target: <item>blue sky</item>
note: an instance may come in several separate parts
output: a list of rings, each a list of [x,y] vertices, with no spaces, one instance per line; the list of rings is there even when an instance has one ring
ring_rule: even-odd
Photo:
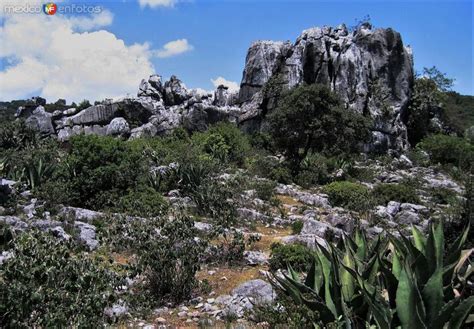
[[[90,65],[90,72],[75,73],[73,78],[68,77],[68,67],[61,64],[61,60],[70,56],[52,53],[48,57],[48,64],[34,62],[29,65],[45,75],[38,75],[36,83],[29,82],[29,94],[36,92],[54,98],[63,91],[66,97],[76,97],[72,89],[62,88],[60,84],[72,86],[77,83],[77,97],[100,98],[109,93],[135,92],[139,83],[139,76],[145,75],[151,70],[167,78],[174,73],[189,87],[210,90],[214,88],[211,80],[220,77],[229,81],[240,83],[247,50],[252,41],[260,39],[294,41],[303,29],[315,26],[345,24],[354,25],[356,19],[369,15],[374,27],[391,27],[400,32],[404,42],[413,48],[416,70],[435,65],[443,72],[456,79],[454,89],[463,94],[474,94],[473,79],[473,1],[294,1],[206,0],[128,0],[124,1],[99,1],[94,3],[102,6],[111,15],[86,26],[75,22],[70,33],[63,35],[66,48],[70,40],[89,40],[76,52],[90,56],[87,62],[77,62],[69,68],[79,70]],[[0,98],[21,96],[22,92],[7,84],[7,78],[21,76],[26,69],[13,70],[14,66],[32,56],[26,49],[21,57],[14,49],[22,46],[10,41],[10,49],[0,47],[2,62],[0,69],[0,88],[5,87],[9,92],[0,92]],[[103,93],[96,92],[107,80],[94,81],[101,70],[93,68],[94,59],[100,67],[112,62],[129,61],[129,71],[120,72],[116,79],[112,71],[103,70],[102,78],[109,74],[109,81],[116,82],[116,87],[105,88]],[[117,44],[123,41],[124,45],[117,45],[117,53],[107,53],[107,59],[101,60],[100,50],[94,53],[94,47],[100,48],[101,42],[99,36],[113,40]],[[14,21],[7,17],[2,19],[5,32],[10,23],[13,35],[23,39],[27,38],[25,31],[20,31],[20,20],[15,31]],[[60,30],[61,26],[71,22],[57,17],[41,17],[41,24],[48,22],[53,30]],[[164,45],[177,40],[182,50],[167,52],[163,49]],[[56,65],[55,75],[64,77],[50,82],[51,73],[44,68]],[[140,56],[141,66],[136,66],[130,59],[135,56]],[[119,84],[120,77],[138,81]],[[130,48],[134,43],[147,48],[139,50]],[[91,85],[80,87],[84,81],[91,81]],[[0,42],[8,37],[0,33]],[[47,43],[37,47],[52,48]],[[147,2],[156,6],[143,6]],[[113,57],[126,53],[125,57]],[[70,0],[63,0],[67,3],[74,3]],[[71,48],[77,45],[71,41]]]
[[[465,94],[473,94],[473,6],[471,1],[290,1],[201,1],[197,0],[193,2],[179,3],[173,8],[142,9],[132,1],[124,4],[114,2],[108,6],[118,15],[110,29],[129,42],[147,40],[159,45],[170,39],[186,37],[194,47],[193,51],[176,58],[154,59],[155,67],[159,73],[165,76],[176,74],[193,87],[211,88],[209,78],[220,76],[230,80],[240,82],[247,49],[252,41],[259,39],[280,40],[295,40],[302,30],[313,26],[346,24],[354,25],[355,19],[370,15],[374,27],[391,27],[400,32],[405,44],[409,44],[413,47],[416,69],[420,70],[424,67],[435,65],[450,76],[456,78],[456,90]],[[130,22],[136,23],[138,28],[129,26]]]

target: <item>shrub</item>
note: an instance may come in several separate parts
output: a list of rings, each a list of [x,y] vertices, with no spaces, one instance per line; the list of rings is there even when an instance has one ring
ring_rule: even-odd
[[[284,184],[288,184],[292,182],[292,177],[290,169],[283,163],[281,163],[276,157],[270,156],[266,156],[258,155],[254,158],[250,159],[250,163],[248,164],[249,170],[251,174],[270,179],[278,182]]]
[[[302,220],[297,220],[292,223],[292,234],[296,235],[301,233],[302,229],[303,229],[304,223]]]
[[[327,86],[313,84],[311,85],[302,85],[291,90],[280,100],[277,108],[268,115],[269,131],[273,138],[276,147],[284,152],[292,160],[298,163],[310,152],[324,152],[332,154],[348,153],[357,151],[360,145],[369,138],[369,121],[363,116],[343,108],[339,99]]]
[[[70,205],[98,210],[114,207],[115,201],[139,184],[141,179],[146,177],[141,154],[133,151],[126,142],[110,137],[102,137],[94,135],[79,135],[70,139],[70,150],[66,157],[59,167],[55,179],[62,182],[65,186],[64,190],[72,193],[66,198]]]
[[[0,124],[0,149],[11,149],[20,150],[37,144],[39,140],[39,137],[36,132],[26,126],[22,120],[17,121],[5,121]]]
[[[200,266],[200,257],[206,245],[201,241],[195,239],[196,233],[193,221],[189,217],[178,215],[172,220],[167,221],[161,229],[159,237],[149,240],[144,243],[144,248],[139,255],[141,265],[145,270],[147,285],[151,292],[160,303],[168,301],[179,303],[189,298],[193,289],[198,284],[195,275]]]
[[[311,153],[304,158],[300,164],[299,171],[295,179],[297,184],[302,186],[308,188],[314,185],[321,184],[325,184],[329,182],[328,165],[327,166],[328,159],[320,154],[315,153]]]
[[[327,185],[323,187],[323,192],[328,194],[330,203],[335,206],[345,207],[352,210],[358,211],[362,211],[366,210],[371,207],[373,202],[371,196],[369,189],[363,185],[356,183],[344,181],[339,182],[334,182]]]
[[[239,165],[243,164],[245,156],[246,156],[250,149],[250,144],[247,137],[235,124],[227,123],[219,123],[209,128],[206,132],[196,133],[191,137],[193,142],[202,147],[204,151],[222,162],[230,161]]]
[[[103,314],[104,308],[112,304],[115,297],[114,289],[119,286],[119,280],[117,276],[102,266],[99,262],[88,255],[73,253],[67,244],[44,233],[26,233],[14,239],[11,245],[14,256],[8,259],[0,268],[0,327],[78,327],[89,326],[98,327],[102,326],[105,319]]]
[[[167,203],[160,193],[156,192],[153,188],[142,186],[130,191],[125,196],[121,196],[113,210],[118,212],[125,213],[133,216],[152,217],[163,215],[166,211],[168,207]]]
[[[396,201],[402,203],[412,203],[417,204],[421,202],[414,187],[410,185],[401,183],[399,184],[380,184],[376,186],[372,191],[373,198],[378,204],[385,205],[390,201]]]
[[[474,161],[474,145],[462,138],[452,136],[440,135],[431,135],[422,140],[419,146],[429,154],[432,162],[437,163],[454,165],[466,170],[470,170]]]
[[[284,244],[274,243],[271,247],[271,257],[269,261],[270,270],[275,271],[279,269],[286,269],[289,265],[295,270],[300,272],[308,270],[308,265],[311,261],[313,257],[313,253],[308,247],[298,244],[282,245]]]
[[[254,189],[256,190],[256,194],[259,199],[266,201],[270,201],[274,195],[275,194],[274,189],[275,189],[277,184],[273,181],[267,180],[257,180],[253,185]]]
[[[438,187],[439,188],[435,188],[430,191],[431,197],[432,202],[439,204],[455,204],[459,202],[458,198],[457,197],[457,193],[451,190],[446,188]]]

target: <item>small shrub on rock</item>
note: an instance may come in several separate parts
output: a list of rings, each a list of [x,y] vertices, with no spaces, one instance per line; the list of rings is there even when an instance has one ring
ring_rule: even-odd
[[[115,211],[128,214],[133,216],[148,217],[152,217],[161,215],[166,212],[168,205],[162,195],[152,188],[144,186],[131,191],[127,194],[121,197],[114,208]]]
[[[379,184],[373,189],[372,194],[377,203],[382,205],[386,205],[390,201],[396,201],[402,203],[410,203],[417,204],[421,202],[417,194],[416,190],[413,186],[406,184]]]
[[[361,184],[345,181],[339,182],[334,182],[324,186],[322,191],[327,194],[328,194],[330,203],[334,206],[338,206],[350,209],[356,211],[364,211],[371,207],[373,203],[370,191],[367,187]]]
[[[298,244],[283,245],[283,244],[276,243],[271,246],[271,257],[269,261],[270,270],[275,271],[279,269],[287,269],[289,264],[295,271],[302,272],[307,270],[308,266],[313,258],[313,253],[308,247]]]

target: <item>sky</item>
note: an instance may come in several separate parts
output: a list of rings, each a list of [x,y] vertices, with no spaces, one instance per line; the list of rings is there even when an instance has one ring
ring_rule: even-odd
[[[401,33],[405,45],[410,45],[413,50],[416,71],[435,65],[455,81],[454,90],[462,94],[474,95],[473,76],[473,0],[432,1],[392,1],[372,0],[368,1],[212,0],[112,0],[105,1],[55,0],[58,11],[53,16],[42,13],[22,14],[5,13],[7,5],[42,5],[35,0],[0,0],[3,7],[0,16],[0,100],[19,99],[39,95],[51,101],[64,97],[67,101],[94,100],[136,94],[140,80],[155,72],[166,79],[175,74],[189,87],[212,90],[219,84],[227,85],[236,90],[241,82],[247,49],[254,40],[289,40],[293,42],[304,29],[316,26],[345,24],[350,26],[369,14],[372,24],[377,28],[391,27]],[[78,6],[86,6],[87,10],[100,9],[90,14],[78,13]],[[76,10],[72,15],[58,10]]]

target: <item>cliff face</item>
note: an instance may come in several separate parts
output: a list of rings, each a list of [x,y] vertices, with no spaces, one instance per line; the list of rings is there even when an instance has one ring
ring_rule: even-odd
[[[407,147],[406,127],[403,122],[413,83],[413,63],[410,49],[404,47],[400,34],[391,29],[373,29],[367,24],[350,33],[343,25],[336,28],[314,28],[303,31],[294,44],[287,42],[257,41],[249,48],[239,94],[239,101],[244,112],[241,116],[241,124],[253,127],[264,120],[265,113],[272,110],[272,102],[268,102],[262,92],[262,88],[270,79],[278,77],[280,83],[289,88],[305,83],[308,84],[319,83],[327,85],[339,95],[348,109],[370,116],[374,120],[373,141],[366,148],[383,151],[389,149],[403,149]]]
[[[291,88],[304,83],[309,84],[317,83],[326,84],[340,96],[348,110],[362,113],[374,120],[372,141],[365,146],[367,151],[403,150],[408,146],[405,121],[407,104],[411,95],[413,80],[413,64],[410,50],[404,47],[399,33],[389,29],[373,29],[367,24],[350,33],[343,25],[336,28],[314,28],[303,31],[294,44],[287,42],[259,41],[252,44],[248,51],[239,94],[231,93],[227,87],[221,86],[213,93],[201,94],[194,90],[188,90],[180,80],[174,77],[164,83],[159,75],[153,75],[141,82],[137,96],[113,101],[106,101],[83,110],[70,109],[49,114],[45,111],[41,104],[19,109],[19,115],[28,117],[26,123],[45,134],[56,134],[60,140],[67,140],[73,135],[84,133],[115,135],[132,138],[147,135],[163,135],[180,126],[192,131],[206,129],[208,125],[221,121],[237,122],[245,130],[258,130],[265,126],[266,114],[274,108],[278,100],[274,97],[270,99],[264,91],[266,84],[273,79],[280,87]]]

